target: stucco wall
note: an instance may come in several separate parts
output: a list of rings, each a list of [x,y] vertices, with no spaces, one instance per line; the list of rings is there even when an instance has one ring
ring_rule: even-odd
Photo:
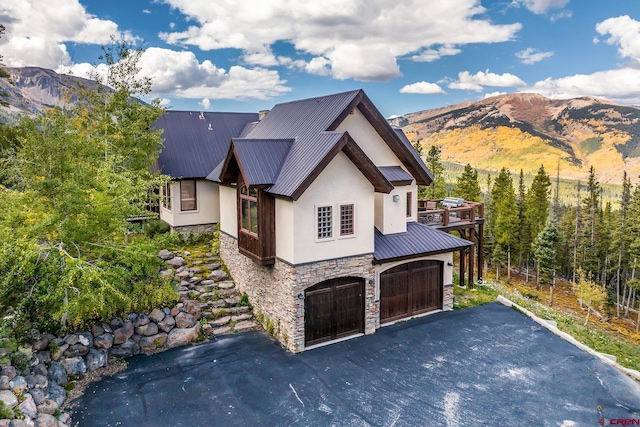
[[[170,210],[162,206],[160,208],[160,218],[173,227],[178,227],[205,224],[214,224],[219,222],[220,218],[219,191],[219,185],[210,181],[204,180],[196,180],[197,209],[192,211],[180,211],[180,180],[171,182],[171,203],[172,209]]]
[[[401,162],[376,131],[358,108],[354,108],[353,114],[349,114],[337,128],[336,131],[347,131],[358,145],[372,161],[376,166],[402,166]]]
[[[294,264],[372,253],[374,249],[374,190],[372,185],[342,151],[331,162],[296,202],[284,201],[276,206],[277,212],[276,235],[279,242],[291,241],[291,238],[283,233],[293,232],[293,248],[281,253],[277,248],[277,257]],[[316,207],[330,203],[333,207],[333,237],[329,239],[317,239]],[[355,236],[340,237],[339,204],[353,203],[355,207]],[[285,203],[293,203],[293,227],[279,228],[279,224],[285,223],[289,213],[277,211]]]
[[[236,187],[233,187],[221,185],[219,190],[220,204],[220,230],[225,233],[237,238],[237,200]]]
[[[282,199],[276,199],[276,255],[277,257],[290,263],[294,263],[295,259],[294,255],[295,251],[294,244],[294,229],[296,219],[294,213],[294,202]]]

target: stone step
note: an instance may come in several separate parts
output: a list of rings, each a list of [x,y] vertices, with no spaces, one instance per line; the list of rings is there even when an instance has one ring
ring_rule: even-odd
[[[227,324],[231,321],[232,317],[230,316],[226,316],[219,318],[209,322],[212,326],[217,327],[223,326]]]
[[[234,331],[233,330],[231,327],[227,326],[223,326],[223,327],[213,329],[213,334],[216,335],[228,334]]]
[[[233,316],[230,317],[231,321],[236,322],[238,322],[248,320],[253,318],[253,315],[246,313],[244,313],[239,315]]]
[[[251,320],[248,320],[239,322],[235,325],[234,324],[233,330],[239,332],[249,330],[257,327],[260,325],[256,322]]]
[[[217,286],[221,289],[234,289],[235,287],[235,283],[232,281],[222,281],[217,284]]]

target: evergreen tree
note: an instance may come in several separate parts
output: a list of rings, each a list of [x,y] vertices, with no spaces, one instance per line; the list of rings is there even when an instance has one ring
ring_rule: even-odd
[[[531,185],[527,192],[525,199],[525,213],[529,234],[526,239],[529,245],[538,234],[542,231],[549,215],[550,197],[550,190],[551,184],[550,179],[543,166],[541,166],[533,180]]]
[[[492,215],[489,227],[495,239],[495,244],[500,245],[507,254],[508,275],[510,276],[511,256],[513,248],[517,241],[517,231],[518,227],[516,197],[513,185],[513,181],[509,172],[504,167],[495,180],[491,193],[491,199]]]
[[[463,173],[458,178],[453,194],[464,199],[465,200],[479,202],[482,200],[482,196],[480,186],[478,180],[478,172],[472,168],[470,164],[467,164],[464,169]]]
[[[630,262],[629,251],[632,236],[627,229],[627,221],[629,213],[629,207],[631,200],[631,182],[625,170],[623,176],[623,188],[621,196],[619,218],[618,225],[615,229],[615,242],[612,243],[612,247],[617,247],[616,286],[615,284],[616,300],[616,314],[618,318],[620,314],[620,296],[622,277],[628,271]],[[629,289],[626,281],[624,282],[623,297]]]
[[[447,196],[444,177],[444,168],[440,160],[441,152],[441,147],[434,145],[432,145],[429,150],[426,157],[426,165],[431,172],[434,178],[432,184],[426,188],[424,196],[429,199],[440,199]]]
[[[524,183],[524,174],[522,168],[520,171],[518,187],[518,193],[516,202],[517,206],[517,211],[518,229],[517,233],[518,239],[517,245],[518,259],[518,269],[520,273],[521,271],[523,259],[525,257],[528,264],[528,257],[530,250],[529,228],[526,216],[525,201],[526,190]]]
[[[592,276],[596,276],[600,274],[604,257],[603,244],[608,244],[608,242],[602,242],[599,238],[601,230],[601,220],[600,185],[595,176],[595,169],[591,165],[587,187],[587,194],[582,200],[579,218],[577,255],[579,263],[588,275]]]
[[[534,240],[533,245],[533,251],[535,260],[537,265],[538,279],[538,284],[552,285],[558,268],[557,257],[557,247],[560,240],[560,236],[558,230],[555,225],[551,220],[547,220],[544,227]]]

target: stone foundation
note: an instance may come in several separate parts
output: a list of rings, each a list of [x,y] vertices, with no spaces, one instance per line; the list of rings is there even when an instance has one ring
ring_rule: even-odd
[[[210,224],[206,224],[183,226],[179,226],[171,227],[171,233],[192,234],[210,234],[214,232],[217,225],[215,222]]]
[[[365,278],[365,334],[374,333],[379,321],[378,309],[375,299],[373,254],[322,261],[294,266],[277,259],[273,266],[262,266],[238,252],[237,239],[220,232],[220,255],[225,262],[240,291],[247,293],[256,313],[256,318],[261,321],[266,330],[276,337],[289,351],[298,352],[304,350],[304,290],[324,280],[347,276]]]
[[[453,291],[453,284],[446,284],[444,285],[443,294],[443,311],[448,311],[453,310],[453,302],[454,298]]]

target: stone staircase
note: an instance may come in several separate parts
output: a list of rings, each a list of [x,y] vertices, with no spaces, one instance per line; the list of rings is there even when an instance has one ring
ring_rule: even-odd
[[[247,299],[241,296],[232,279],[222,267],[220,259],[209,252],[187,251],[160,251],[159,256],[164,259],[171,268],[161,271],[161,275],[172,276],[179,281],[178,292],[182,303],[188,300],[193,300],[199,303],[201,311],[201,319],[206,319],[206,323],[201,321],[203,333],[207,335],[220,335],[250,330],[259,329],[260,325],[255,320],[251,308]]]

